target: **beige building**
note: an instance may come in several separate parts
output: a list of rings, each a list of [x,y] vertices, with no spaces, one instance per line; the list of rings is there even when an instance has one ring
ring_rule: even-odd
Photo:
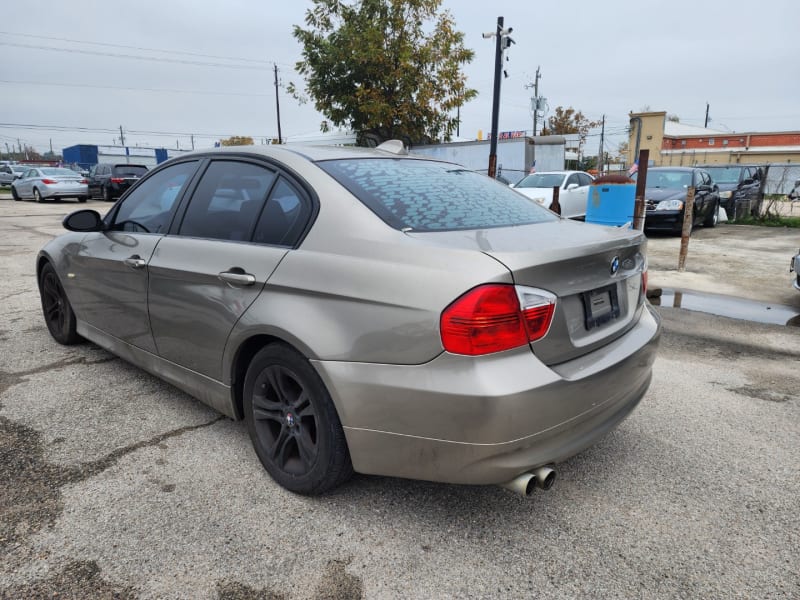
[[[651,164],[657,166],[688,166],[700,164],[724,164],[735,163],[750,164],[783,163],[800,163],[800,132],[755,132],[741,133],[720,131],[708,128],[694,126],[668,120],[666,112],[650,112],[630,113],[630,129],[628,163],[632,164],[637,158],[639,149],[649,149]]]

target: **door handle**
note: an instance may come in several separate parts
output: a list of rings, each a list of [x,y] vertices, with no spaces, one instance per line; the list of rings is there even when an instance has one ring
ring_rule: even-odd
[[[233,286],[252,286],[256,281],[256,277],[250,273],[245,273],[243,269],[237,268],[232,268],[231,270],[218,273],[219,279]]]
[[[124,258],[124,263],[132,268],[137,269],[142,268],[146,265],[146,261],[138,255],[134,255],[130,257],[125,259]]]

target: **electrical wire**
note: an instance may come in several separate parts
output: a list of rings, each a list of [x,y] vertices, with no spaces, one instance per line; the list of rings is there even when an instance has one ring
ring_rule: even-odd
[[[159,92],[188,94],[199,95],[211,95],[241,97],[257,97],[272,98],[273,94],[240,93],[197,90],[186,90],[163,88],[141,88],[129,87],[109,86],[86,84],[76,84],[53,82],[29,81],[0,80],[0,84],[29,85],[80,88],[103,89],[123,91],[148,92]]]

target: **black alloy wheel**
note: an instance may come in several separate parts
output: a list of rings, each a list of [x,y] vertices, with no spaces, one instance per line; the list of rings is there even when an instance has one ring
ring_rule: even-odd
[[[273,479],[291,492],[313,495],[320,494],[342,483],[352,475],[352,467],[342,427],[332,401],[323,383],[309,362],[301,355],[287,346],[273,343],[256,354],[248,369],[244,385],[244,409],[247,428],[259,459]]]
[[[82,340],[76,331],[76,319],[64,290],[52,265],[46,263],[41,270],[39,284],[43,314],[46,324],[51,335],[58,343],[65,345],[72,345]]]

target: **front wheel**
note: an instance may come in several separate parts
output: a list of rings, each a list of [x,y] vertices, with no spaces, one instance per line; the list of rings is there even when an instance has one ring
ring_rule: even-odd
[[[108,202],[112,200],[111,196],[110,191],[107,187],[103,187],[102,196],[104,201]]]
[[[243,393],[245,422],[257,455],[270,476],[280,485],[293,492],[310,495],[321,494],[345,482],[353,474],[352,465],[343,430],[331,398],[322,381],[307,359],[294,350],[281,344],[270,344],[255,355],[247,371]]]
[[[719,203],[720,202],[716,201],[712,210],[706,217],[704,221],[704,227],[713,228],[717,225],[719,218]]]
[[[59,344],[70,345],[80,342],[81,338],[76,331],[76,321],[75,316],[65,292],[51,263],[46,263],[40,272],[39,284],[42,308],[45,321],[51,335]]]
[[[12,197],[14,201],[18,201],[21,200],[21,199],[16,190],[12,185],[11,189]]]

